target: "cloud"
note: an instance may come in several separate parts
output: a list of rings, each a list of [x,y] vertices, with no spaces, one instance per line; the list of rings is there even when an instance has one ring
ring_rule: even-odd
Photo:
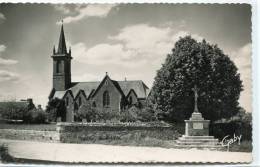
[[[17,64],[18,61],[16,60],[8,59],[4,59],[0,57],[0,65],[12,65]]]
[[[3,13],[0,13],[0,24],[4,22],[6,19],[6,18]]]
[[[19,75],[17,73],[9,72],[11,71],[0,70],[0,82],[13,81],[17,81],[19,79]]]
[[[6,50],[6,46],[4,45],[0,45],[0,54]]]
[[[111,42],[98,44],[88,49],[83,43],[79,43],[72,45],[73,55],[76,60],[84,63],[97,65],[112,64],[130,68],[133,68],[147,64],[150,64],[158,66],[163,62],[167,54],[171,52],[171,50],[174,46],[174,44],[179,38],[184,36],[189,35],[189,32],[181,31],[176,31],[172,28],[167,26],[165,27],[159,27],[151,26],[147,24],[138,24],[136,25],[128,26],[120,30],[119,33],[113,36],[109,36],[108,38]],[[196,34],[193,37],[198,40],[202,40],[202,37]]]
[[[72,16],[68,16],[63,19],[63,22],[66,23],[70,23],[78,21],[84,18],[92,17],[96,17],[103,18],[107,16],[112,9],[112,8],[116,6],[115,4],[91,4],[87,5],[76,5],[73,10],[71,9],[67,6],[67,7],[64,5],[56,5],[55,8],[56,10],[61,11],[65,14],[69,14],[73,11],[76,11],[77,14]],[[60,22],[57,22],[57,24],[60,24]]]
[[[11,65],[16,64],[19,62],[17,60],[7,59],[1,58],[0,56],[0,61],[0,65]],[[0,55],[1,57],[2,55],[2,53],[5,52],[6,48],[6,46],[4,45],[0,45]]]
[[[129,59],[132,57],[136,56],[136,55],[133,50],[125,50],[123,45],[121,44],[110,44],[104,43],[96,45],[95,46],[88,49],[86,47],[83,43],[78,43],[74,45],[72,45],[73,53],[75,60],[76,60],[82,63],[98,65],[103,65],[107,64],[116,65],[127,67],[133,67],[144,64],[144,60],[137,62],[136,63],[135,59]]]
[[[248,43],[240,48],[236,51],[232,52],[230,55],[231,58],[234,62],[238,68],[238,72],[239,71],[241,76],[241,80],[243,81],[244,90],[241,93],[241,95],[239,101],[241,106],[245,108],[246,111],[251,112],[252,110],[252,78],[251,61],[252,47],[251,43]]]
[[[64,14],[68,14],[72,11],[70,9],[67,5],[61,4],[56,4],[55,6],[54,4],[54,9],[63,13]]]

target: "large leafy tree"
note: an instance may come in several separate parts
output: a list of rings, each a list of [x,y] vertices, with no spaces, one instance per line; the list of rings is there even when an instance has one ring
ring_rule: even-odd
[[[54,99],[50,99],[48,102],[47,106],[46,107],[46,112],[48,113],[50,121],[57,121],[57,118],[60,117],[61,117],[61,121],[65,121],[66,119],[66,110],[65,101],[61,99],[55,98]]]
[[[157,73],[151,93],[150,99],[156,106],[157,110],[161,111],[164,116],[164,119],[170,121],[182,121],[189,118],[194,109],[194,93],[192,90],[196,84],[199,90],[198,107],[204,118],[212,120],[217,120],[221,118],[229,118],[234,115],[239,111],[238,101],[242,87],[242,81],[240,80],[240,76],[235,65],[225,53],[216,45],[212,45],[203,40],[202,42],[198,42],[189,36],[183,37],[176,42],[171,54],[168,54],[165,62]]]

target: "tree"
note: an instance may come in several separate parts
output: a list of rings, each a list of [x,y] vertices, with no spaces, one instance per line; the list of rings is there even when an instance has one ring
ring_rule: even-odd
[[[242,82],[240,79],[240,75],[237,71],[237,68],[227,55],[225,55],[221,49],[219,49],[217,45],[211,45],[204,40],[202,42],[198,42],[189,36],[183,37],[176,42],[171,54],[168,54],[165,62],[157,73],[150,97],[152,102],[156,107],[156,108],[164,113],[164,119],[168,121],[182,121],[189,118],[194,108],[194,93],[192,90],[196,84],[199,90],[198,107],[204,118],[211,120],[217,120],[223,118],[229,118],[237,113],[239,108],[238,101],[242,87]]]
[[[1,116],[6,119],[15,120],[23,120],[25,116],[29,111],[29,109],[31,109],[27,103],[25,102],[18,102],[12,101],[10,102],[5,102],[1,103],[0,110]]]
[[[82,105],[79,109],[77,113],[77,116],[81,119],[85,119],[89,122],[91,121],[95,121],[96,119],[96,114],[93,108],[92,108],[90,103],[88,101],[87,103]]]
[[[49,116],[49,120],[53,121],[57,121],[57,118],[60,117],[61,117],[62,121],[65,121],[66,119],[66,108],[64,100],[56,98],[52,99],[50,99],[46,107],[46,112],[47,112]]]

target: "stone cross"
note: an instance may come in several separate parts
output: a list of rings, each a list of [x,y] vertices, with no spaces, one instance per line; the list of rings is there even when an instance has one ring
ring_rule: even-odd
[[[199,112],[198,109],[197,103],[198,99],[198,89],[196,85],[195,85],[193,89],[194,93],[194,112],[197,112],[195,113]]]

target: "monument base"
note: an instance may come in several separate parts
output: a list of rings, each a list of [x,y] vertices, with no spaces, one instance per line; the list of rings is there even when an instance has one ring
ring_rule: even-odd
[[[201,113],[197,112],[193,112],[191,118],[189,120],[185,120],[185,135],[188,136],[208,136],[209,134],[209,125],[210,121],[208,120],[204,120]]]
[[[219,144],[218,139],[216,139],[212,136],[209,136],[209,125],[210,121],[208,120],[204,120],[204,119],[201,114],[202,113],[197,112],[193,112],[191,117],[189,120],[185,120],[185,134],[176,141],[177,145],[177,147],[182,148],[202,148],[213,149],[217,149],[221,148]]]

